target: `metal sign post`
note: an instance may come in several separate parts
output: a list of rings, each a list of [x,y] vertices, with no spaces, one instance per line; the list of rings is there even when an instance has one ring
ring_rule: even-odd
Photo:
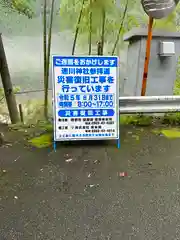
[[[56,142],[59,141],[84,140],[103,140],[118,139],[118,147],[120,147],[119,134],[119,95],[118,72],[118,57],[110,56],[111,57],[101,56],[54,56],[52,57],[53,83],[53,99],[54,121],[54,148],[56,151]]]
[[[168,16],[176,7],[179,2],[179,0],[141,0],[141,3],[143,8],[145,12],[149,17],[148,31],[148,35],[146,45],[146,52],[144,64],[144,70],[142,82],[141,96],[145,96],[146,90],[147,81],[148,73],[148,69],[150,57],[151,43],[152,37],[152,33],[153,19],[161,19]]]
[[[152,34],[153,18],[149,17],[148,32],[148,34],[146,44],[146,49],[144,65],[144,69],[142,82],[141,95],[141,96],[145,96],[146,92],[147,80],[148,74],[148,70],[150,58],[151,46]]]

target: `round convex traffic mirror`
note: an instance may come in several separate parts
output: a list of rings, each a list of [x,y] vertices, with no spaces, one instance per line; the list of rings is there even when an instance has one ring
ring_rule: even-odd
[[[141,0],[141,4],[142,4],[144,10],[148,16],[153,18],[156,19],[160,19],[168,16],[175,8],[179,1],[180,0]]]

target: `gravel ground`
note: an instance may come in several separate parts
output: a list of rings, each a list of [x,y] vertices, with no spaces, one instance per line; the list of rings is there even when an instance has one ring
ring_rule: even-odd
[[[110,239],[115,240],[156,240],[171,240],[180,239],[180,225],[179,221],[180,209],[180,183],[179,179],[180,167],[180,139],[170,140],[160,135],[156,135],[148,128],[144,129],[123,127],[121,131],[121,150],[117,149],[114,142],[81,142],[70,144],[59,144],[56,154],[50,149],[35,149],[16,143],[9,146],[0,148],[0,240],[34,240],[38,239],[47,240],[106,240]]]

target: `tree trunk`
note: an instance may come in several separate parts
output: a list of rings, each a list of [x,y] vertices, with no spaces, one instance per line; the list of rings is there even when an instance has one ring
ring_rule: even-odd
[[[128,0],[127,0],[125,8],[123,15],[123,17],[119,28],[115,42],[113,47],[112,54],[113,56],[117,47],[117,45],[119,41],[120,36],[123,26],[127,11],[128,7]]]
[[[81,20],[83,12],[83,8],[84,6],[85,0],[82,1],[82,6],[80,11],[79,16],[77,23],[75,34],[73,44],[72,51],[72,55],[74,55],[75,51],[76,44],[77,40],[77,38],[79,31],[79,27]]]
[[[89,22],[89,49],[88,54],[91,55],[92,47],[92,0],[90,0],[90,7]]]
[[[7,62],[4,48],[1,33],[0,36],[0,72],[2,80],[3,87],[8,109],[11,122],[14,124],[19,122],[20,121],[19,114],[16,102],[15,96],[13,91],[13,87],[11,81],[10,75]]]
[[[98,42],[98,55],[103,55],[104,51],[104,40],[105,28],[106,16],[106,12],[104,6],[102,9],[102,25],[101,36],[101,40],[102,41]]]
[[[106,16],[106,12],[104,7],[103,6],[102,13],[102,29],[101,38],[102,50],[102,54],[100,55],[103,55],[104,51],[104,40],[105,28]]]
[[[4,134],[0,132],[0,147],[4,144],[5,140],[4,139]]]
[[[100,55],[104,55],[102,54],[103,50],[102,47],[102,43],[100,42],[98,42],[97,45],[97,55],[99,56]]]
[[[44,59],[44,116],[46,120],[48,116],[48,108],[46,92],[47,80],[47,12],[46,14],[47,10],[47,0],[44,0],[44,4],[43,17],[43,43]]]
[[[46,68],[46,73],[47,77],[46,75],[47,81],[46,79],[45,94],[45,100],[46,112],[45,110],[46,115],[46,119],[48,119],[48,95],[49,79],[49,75],[50,59],[51,46],[52,32],[53,17],[54,13],[54,6],[55,0],[52,0],[51,8],[50,23],[48,37],[48,44],[47,51]]]

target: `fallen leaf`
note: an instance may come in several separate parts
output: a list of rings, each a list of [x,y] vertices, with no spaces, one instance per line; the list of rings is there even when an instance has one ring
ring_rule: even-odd
[[[137,135],[132,135],[132,137],[136,139],[138,141],[139,140],[139,136]]]
[[[127,172],[120,172],[119,171],[118,176],[123,177],[128,176]]]
[[[74,159],[71,158],[64,161],[69,162],[70,162]]]
[[[156,130],[152,130],[152,133],[156,134],[160,134],[160,130],[154,129]]]
[[[140,137],[139,139],[139,136],[136,136],[136,140],[139,141]]]
[[[99,160],[95,160],[94,163],[95,164],[97,164],[101,162]]]
[[[14,161],[16,162],[20,157],[19,155]]]
[[[10,147],[12,147],[12,144],[8,143],[6,144],[5,145],[5,146]]]

